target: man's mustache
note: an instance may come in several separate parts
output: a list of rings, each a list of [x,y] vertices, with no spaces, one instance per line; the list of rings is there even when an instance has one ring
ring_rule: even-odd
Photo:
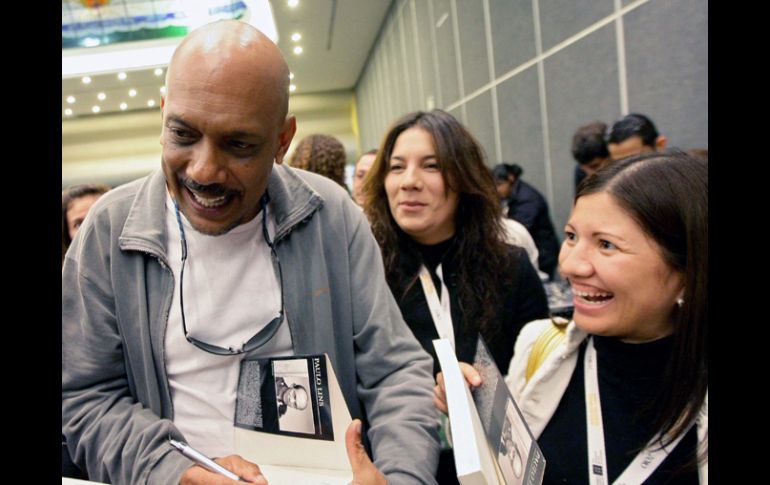
[[[190,179],[179,177],[178,179],[180,184],[197,193],[208,195],[212,197],[219,197],[225,195],[240,195],[240,191],[228,188],[220,184],[210,184],[206,185],[200,184]]]

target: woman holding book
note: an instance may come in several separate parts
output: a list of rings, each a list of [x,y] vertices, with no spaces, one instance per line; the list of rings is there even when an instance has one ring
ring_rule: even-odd
[[[388,282],[406,322],[422,345],[434,358],[434,373],[439,370],[432,339],[449,338],[460,361],[473,362],[478,334],[485,339],[498,366],[508,364],[512,355],[514,342],[522,326],[533,319],[548,317],[548,306],[542,283],[523,249],[506,244],[499,202],[490,172],[484,164],[481,149],[470,133],[452,115],[440,110],[407,114],[396,122],[385,136],[364,187],[367,198],[365,209],[375,236],[381,248]]]
[[[680,152],[653,153],[618,162],[585,179],[579,187],[559,258],[560,273],[569,280],[574,296],[574,313],[572,322],[536,321],[525,326],[518,338],[506,380],[547,461],[544,483],[708,483],[708,341],[707,289],[708,285],[708,163]],[[438,408],[446,410],[442,376],[435,390]],[[481,377],[468,365],[463,369],[470,385],[478,385]]]

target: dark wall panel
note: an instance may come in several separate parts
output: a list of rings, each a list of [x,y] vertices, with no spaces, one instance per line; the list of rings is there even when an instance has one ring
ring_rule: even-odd
[[[668,137],[669,145],[687,149],[708,147],[708,12],[706,3],[699,0],[681,0],[676,2],[653,0],[624,16],[629,105],[630,112],[640,112],[650,117],[660,132]]]
[[[577,127],[591,121],[598,120],[610,123],[620,114],[619,88],[614,25],[607,25],[578,42],[562,50],[545,60],[544,64],[551,166],[554,191],[554,201],[551,208],[555,223],[560,228],[568,217],[574,192],[574,163],[570,151],[571,139]]]

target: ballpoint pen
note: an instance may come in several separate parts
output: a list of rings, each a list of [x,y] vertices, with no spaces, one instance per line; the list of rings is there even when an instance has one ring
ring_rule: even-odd
[[[218,464],[198,451],[191,447],[187,444],[173,439],[169,439],[171,446],[178,450],[185,456],[200,465],[215,473],[218,473],[236,481],[241,481],[240,477],[234,473]]]

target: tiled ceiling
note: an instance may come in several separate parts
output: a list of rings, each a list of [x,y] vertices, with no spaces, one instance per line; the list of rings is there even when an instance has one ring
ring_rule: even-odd
[[[62,117],[80,117],[94,114],[93,107],[98,105],[100,114],[147,109],[158,109],[160,101],[161,91],[164,84],[165,69],[159,68],[159,75],[155,68],[142,70],[124,71],[125,79],[121,80],[117,73],[97,74],[89,76],[90,84],[84,84],[81,77],[62,79]]]

